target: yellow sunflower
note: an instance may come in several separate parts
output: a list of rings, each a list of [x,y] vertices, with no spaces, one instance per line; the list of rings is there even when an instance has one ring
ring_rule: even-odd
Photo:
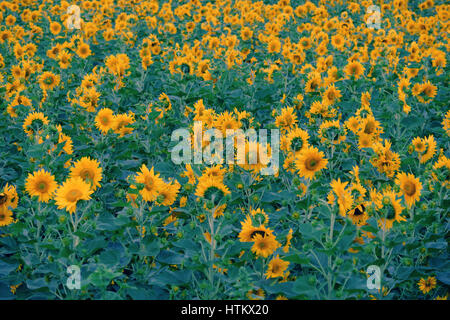
[[[43,127],[49,124],[49,121],[47,117],[41,112],[35,112],[28,114],[28,115],[24,121],[23,125],[23,129],[25,133],[29,136],[33,136],[34,133],[35,135],[35,129],[39,129],[36,131],[39,132],[43,129]]]
[[[114,128],[115,122],[116,119],[112,110],[108,108],[103,108],[98,112],[96,117],[95,120],[95,124],[98,129],[104,134],[108,133],[108,131]]]
[[[385,191],[381,196],[380,201],[377,201],[377,208],[379,212],[381,217],[378,221],[378,225],[385,230],[389,230],[393,225],[394,221],[400,222],[407,220],[403,217],[401,215],[403,208],[400,203],[400,200],[396,198],[396,193],[392,191]]]
[[[296,167],[300,176],[309,179],[313,179],[316,173],[322,169],[326,168],[328,161],[324,156],[323,152],[319,151],[316,147],[307,147],[303,150],[302,150],[295,160]]]
[[[25,186],[27,193],[31,196],[38,196],[38,201],[47,203],[52,197],[54,192],[58,186],[53,175],[49,172],[45,171],[44,169],[40,169],[40,170],[28,175],[28,177],[26,180]]]
[[[159,190],[159,192],[157,198],[157,202],[159,205],[168,206],[172,205],[175,201],[181,186],[178,182],[174,182],[176,183],[164,183],[162,187]]]
[[[83,42],[79,44],[76,52],[77,54],[80,58],[85,59],[89,56],[91,55],[91,51],[89,45],[86,43]]]
[[[415,202],[419,201],[421,193],[422,188],[422,184],[419,179],[412,174],[407,174],[402,172],[402,173],[397,174],[396,184],[400,186],[400,189],[403,194],[405,198],[405,201],[408,207],[411,207]]]
[[[227,186],[223,184],[222,179],[216,177],[210,176],[203,176],[199,178],[196,190],[195,195],[209,200],[216,201],[220,200],[224,196],[230,194],[230,192]]]
[[[71,214],[75,212],[77,203],[80,200],[89,200],[92,198],[90,196],[93,192],[90,185],[84,181],[79,177],[75,177],[67,180],[56,190],[55,197],[55,202],[59,209],[65,209]]]
[[[132,127],[128,127],[128,125],[132,124],[135,122],[133,114],[120,114],[115,116],[114,121],[114,125],[113,129],[116,134],[119,134],[120,138],[127,134],[131,133],[134,129]]]
[[[285,272],[289,266],[289,262],[283,260],[279,258],[279,255],[275,257],[269,262],[268,267],[266,274],[266,279],[272,278],[283,277]]]
[[[153,201],[157,198],[159,191],[164,185],[164,181],[160,178],[158,173],[155,175],[153,166],[150,171],[144,163],[140,169],[140,171],[135,178],[136,182],[144,185],[143,189],[139,191],[142,197],[146,201]]]
[[[349,77],[352,76],[356,79],[359,79],[364,73],[364,68],[360,62],[356,61],[351,61],[353,62],[349,62],[344,68],[344,71]]]
[[[289,132],[286,137],[286,146],[285,150],[288,151],[292,151],[296,154],[297,154],[303,150],[303,149],[308,147],[309,145],[308,138],[309,140],[309,134],[305,130],[298,128],[294,128],[293,130],[289,131]]]
[[[260,234],[256,234],[252,239],[254,242],[253,247],[252,245],[251,251],[255,253],[258,257],[259,256],[266,258],[270,255],[275,252],[275,250],[281,246],[279,242],[276,239],[274,235],[267,235],[263,236]]]
[[[420,279],[418,283],[419,289],[425,294],[426,294],[436,287],[437,282],[435,277],[430,277],[430,275],[427,279],[423,278]]]
[[[95,191],[97,187],[100,187],[100,182],[102,179],[102,169],[99,162],[97,160],[91,159],[88,157],[84,157],[79,160],[75,162],[73,167],[70,170],[70,178],[79,177],[84,181],[90,184],[93,191]]]
[[[6,184],[3,190],[0,194],[0,206],[3,206],[7,208],[11,208],[13,209],[17,208],[18,202],[18,197],[16,189],[17,188],[11,185],[7,184]]]
[[[6,226],[12,223],[13,221],[13,214],[11,210],[10,210],[5,206],[0,206],[0,227]]]
[[[59,85],[60,81],[60,79],[59,75],[54,75],[53,73],[49,72],[44,72],[39,78],[39,84],[42,90],[46,90],[47,91],[51,90],[55,87]]]

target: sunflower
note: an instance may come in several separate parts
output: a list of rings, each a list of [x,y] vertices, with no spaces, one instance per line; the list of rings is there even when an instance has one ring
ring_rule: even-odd
[[[55,87],[59,85],[60,81],[60,76],[58,75],[54,75],[53,73],[49,72],[45,72],[39,76],[39,84],[42,90],[50,91],[51,90]]]
[[[346,187],[348,183],[349,182],[341,182],[339,177],[338,180],[333,180],[330,184],[331,187],[333,192],[337,197],[337,201],[339,208],[339,212],[343,217],[347,213],[353,204],[353,199],[350,190]],[[334,197],[331,193],[328,198],[329,202],[334,202]]]
[[[93,192],[90,185],[84,181],[79,177],[75,177],[67,180],[56,190],[55,197],[55,202],[59,209],[65,209],[71,214],[75,212],[77,203],[80,200],[89,200],[92,198],[90,196]]]
[[[132,132],[133,128],[132,127],[128,127],[128,125],[132,124],[135,122],[133,114],[118,114],[120,115],[116,115],[113,121],[114,124],[113,129],[116,134],[119,134],[120,138]]]
[[[294,152],[296,154],[300,153],[303,149],[308,147],[309,145],[309,141],[308,143],[309,136],[308,132],[304,130],[297,127],[290,131],[288,133],[286,137],[286,146],[285,150]]]
[[[333,84],[329,86],[328,87],[324,93],[323,92],[323,97],[329,104],[333,104],[337,101],[339,101],[339,98],[342,97],[341,91],[336,88],[334,84]]]
[[[254,238],[257,234],[264,236],[269,235],[273,235],[273,231],[269,229],[264,225],[259,225],[261,226],[255,227],[253,224],[252,217],[247,215],[245,220],[241,223],[241,232],[240,232],[238,237],[239,237],[240,242],[252,242]]]
[[[278,255],[275,257],[269,262],[268,267],[266,274],[266,279],[272,278],[283,277],[284,273],[287,269],[290,263],[279,258],[279,255]]]
[[[348,213],[349,218],[352,220],[352,223],[358,226],[362,226],[366,224],[366,222],[369,218],[368,211],[367,213],[368,203],[364,202],[357,205],[352,208]]]
[[[318,135],[321,140],[322,143],[326,142],[329,143],[338,144],[346,140],[346,131],[345,127],[341,126],[339,120],[335,120],[331,121],[330,120],[326,120],[321,123],[321,124],[318,131],[320,135]]]
[[[89,56],[91,55],[91,51],[89,46],[87,43],[83,42],[81,42],[78,46],[78,47],[76,51],[77,54],[80,58],[85,59]]]
[[[297,122],[297,116],[293,107],[286,107],[281,110],[281,114],[278,116],[276,118],[275,124],[280,128],[285,130],[292,129],[296,126]]]
[[[102,179],[102,168],[100,167],[100,163],[96,160],[91,159],[88,157],[84,157],[74,163],[74,166],[70,170],[70,178],[79,177],[84,181],[90,184],[93,191],[95,191],[97,187],[100,187],[100,182]]]
[[[98,129],[104,134],[108,133],[108,131],[114,128],[116,119],[112,110],[108,108],[102,108],[97,114],[95,118],[95,124]]]
[[[216,203],[224,196],[230,194],[230,192],[227,186],[223,184],[222,179],[216,177],[210,176],[203,176],[199,178],[196,190],[195,195],[206,199],[214,201]]]
[[[351,61],[353,62],[350,62],[345,66],[344,71],[349,77],[352,76],[356,79],[359,79],[364,73],[364,68],[360,62],[356,61]]]
[[[257,256],[261,256],[265,258],[272,254],[275,250],[281,246],[279,242],[276,239],[274,235],[266,235],[262,236],[261,234],[256,234],[252,239],[254,243],[251,249],[251,251],[255,253]]]
[[[239,121],[234,117],[231,112],[226,111],[221,114],[217,116],[214,122],[214,126],[221,131],[224,136],[226,136],[226,131],[229,130],[234,130],[239,129],[241,125]]]
[[[260,208],[256,209],[250,209],[250,212],[252,219],[260,225],[267,225],[269,221],[269,217],[268,216],[264,210]]]
[[[54,192],[58,186],[53,175],[49,172],[45,171],[44,169],[40,169],[40,170],[28,175],[28,177],[26,180],[25,187],[27,192],[31,197],[38,196],[38,201],[47,203],[52,197]]]
[[[313,179],[317,172],[327,167],[328,160],[324,158],[324,153],[318,150],[317,148],[308,146],[303,150],[300,153],[296,158],[295,163],[297,169],[300,176],[309,179]]]
[[[61,25],[57,22],[51,22],[50,26],[50,30],[53,35],[58,35],[61,30]]]
[[[420,196],[422,188],[422,184],[419,179],[412,174],[407,174],[402,172],[402,173],[397,174],[396,184],[400,186],[400,189],[403,194],[405,198],[405,201],[408,207],[411,207],[415,202],[419,201]]]
[[[6,226],[12,223],[13,221],[13,214],[11,210],[10,210],[5,206],[0,206],[0,227]]]
[[[370,135],[365,134],[363,133],[359,133],[358,136],[358,149],[369,148],[371,148],[373,144],[373,137]]]
[[[403,217],[401,215],[403,208],[400,203],[400,200],[396,198],[396,193],[392,191],[386,191],[382,193],[380,199],[376,202],[378,210],[381,216],[381,217],[378,221],[379,226],[385,230],[389,230],[393,225],[394,221],[400,222],[407,220]]]
[[[16,187],[6,184],[3,190],[0,194],[0,206],[3,206],[7,208],[11,208],[13,209],[17,208],[18,202],[18,197],[16,189]]]
[[[58,54],[57,58],[59,62],[59,65],[61,69],[67,69],[70,65],[72,55],[65,50],[63,50]]]
[[[203,176],[209,176],[216,177],[222,179],[223,179],[224,176],[226,172],[226,170],[225,168],[221,168],[221,165],[219,164],[217,165],[212,167],[208,167],[203,170],[202,175]]]
[[[175,201],[181,186],[178,182],[174,182],[176,183],[164,183],[160,189],[159,187],[159,190],[157,198],[157,202],[159,205],[168,206],[172,205]]]
[[[356,133],[358,130],[360,126],[360,120],[358,117],[352,116],[345,122],[345,125],[347,128],[348,129],[354,133]]]
[[[47,117],[41,112],[35,112],[28,114],[28,115],[24,121],[23,126],[24,131],[28,136],[32,136],[35,132],[41,132],[39,131],[43,129],[43,127],[49,124],[49,121]],[[39,130],[35,131],[35,129]]]
[[[381,126],[380,122],[379,122],[370,114],[369,114],[363,119],[361,119],[361,123],[359,127],[359,134],[364,134],[369,135],[375,138],[377,138],[383,133],[383,129]]]
[[[253,171],[254,173],[258,173],[261,169],[265,168],[270,161],[272,153],[271,148],[269,144],[264,145],[258,142],[254,141],[245,141],[245,145],[239,144],[238,149],[236,157],[236,163],[245,170]]]
[[[432,98],[436,96],[437,91],[437,87],[430,83],[432,82],[428,81],[424,83],[423,83],[421,87],[422,94],[423,92],[427,97]]]
[[[164,185],[164,181],[160,178],[158,173],[155,175],[153,166],[150,171],[144,163],[140,168],[140,172],[137,175],[135,179],[137,183],[144,184],[144,188],[141,190],[139,192],[145,201],[153,201],[157,198],[159,191]]]
[[[419,289],[425,294],[426,294],[436,287],[437,282],[435,277],[430,277],[430,275],[427,279],[423,278],[420,279],[418,283]]]
[[[192,168],[191,164],[186,164],[185,167],[185,171],[179,176],[183,177],[187,177],[188,179],[188,183],[191,184],[195,184],[197,179],[197,178]]]
[[[424,154],[420,155],[419,154],[419,159],[420,163],[424,163],[431,159],[434,155],[436,151],[436,142],[432,134],[429,136],[423,139],[423,141],[426,146],[426,151]]]
[[[424,140],[425,139],[419,138],[421,137],[417,137],[412,140],[412,145],[414,146],[414,150],[419,154],[424,153],[427,148],[426,144]]]
[[[271,38],[268,43],[268,52],[271,53],[276,53],[280,52],[281,48],[281,44],[280,40],[276,37],[271,37]]]
[[[373,143],[372,149],[374,150],[375,154],[370,161],[381,173],[385,173],[387,177],[392,177],[399,168],[400,166],[400,158],[399,154],[395,153],[390,149],[391,145],[391,141],[385,140],[384,145],[380,142]]]

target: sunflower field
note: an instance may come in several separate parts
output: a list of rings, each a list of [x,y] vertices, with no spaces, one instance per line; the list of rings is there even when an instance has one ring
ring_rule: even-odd
[[[309,0],[305,1],[205,0],[11,0],[0,2],[0,262],[0,299],[241,299],[427,299],[447,299],[450,282],[449,236],[450,172],[449,50],[450,6],[445,0]],[[218,131],[231,148],[231,161],[174,161],[174,151],[180,145],[173,133],[185,129],[195,154],[222,150],[205,135],[210,130]],[[247,134],[240,141],[235,132],[260,132],[256,139]],[[242,144],[241,161],[233,161]],[[251,150],[258,150],[258,156],[252,162]],[[268,163],[260,153],[270,155]],[[274,171],[262,174],[270,165]]]

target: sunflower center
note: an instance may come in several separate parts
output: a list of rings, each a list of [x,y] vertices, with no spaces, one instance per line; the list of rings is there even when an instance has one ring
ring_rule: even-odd
[[[318,164],[318,161],[317,160],[313,158],[314,159],[308,159],[305,164],[306,169],[309,170],[314,171]]]
[[[81,191],[77,189],[71,189],[67,194],[67,200],[70,202],[76,202],[82,195]]]
[[[404,187],[404,191],[406,195],[410,196],[414,195],[416,191],[416,187],[415,184],[409,181],[405,183]]]
[[[302,149],[303,145],[303,139],[299,137],[296,137],[292,139],[291,143],[291,147],[294,151],[298,151]]]
[[[83,180],[93,180],[94,176],[94,174],[90,171],[87,169],[85,169],[81,171],[80,175]]]
[[[101,118],[101,120],[102,124],[105,125],[109,124],[109,117],[105,117],[107,116]]]
[[[39,190],[39,191],[43,193],[47,191],[48,187],[48,185],[44,182],[39,182],[37,186],[37,187]]]
[[[365,210],[365,207],[362,203],[361,205],[356,207],[354,211],[354,216],[359,216],[363,214]]]
[[[373,122],[368,122],[365,127],[364,132],[364,133],[368,134],[372,134],[374,132],[375,126]]]
[[[153,189],[154,183],[153,178],[149,176],[148,176],[146,177],[145,178],[145,188],[147,191],[151,191]]]

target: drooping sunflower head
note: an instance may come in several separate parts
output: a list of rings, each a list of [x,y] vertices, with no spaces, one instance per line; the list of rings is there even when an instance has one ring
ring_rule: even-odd
[[[28,115],[24,121],[23,125],[23,129],[25,133],[29,136],[33,136],[36,132],[40,132],[44,127],[45,126],[49,124],[49,121],[47,117],[41,112],[33,112]]]
[[[298,128],[296,128],[292,130],[287,134],[287,146],[288,150],[292,151],[297,154],[298,153],[304,148],[308,147],[309,145],[308,141],[309,137],[309,134],[305,130]]]
[[[389,230],[393,225],[394,221],[400,222],[407,220],[403,217],[401,215],[403,208],[400,203],[400,201],[397,197],[396,192],[386,190],[382,193],[381,198],[381,202],[382,206],[379,212],[381,217],[378,221],[379,227],[385,230]]]
[[[199,197],[206,199],[204,200],[209,200],[216,204],[226,195],[231,194],[227,186],[223,184],[221,177],[207,176],[203,176],[199,178],[196,190],[195,195]]]

